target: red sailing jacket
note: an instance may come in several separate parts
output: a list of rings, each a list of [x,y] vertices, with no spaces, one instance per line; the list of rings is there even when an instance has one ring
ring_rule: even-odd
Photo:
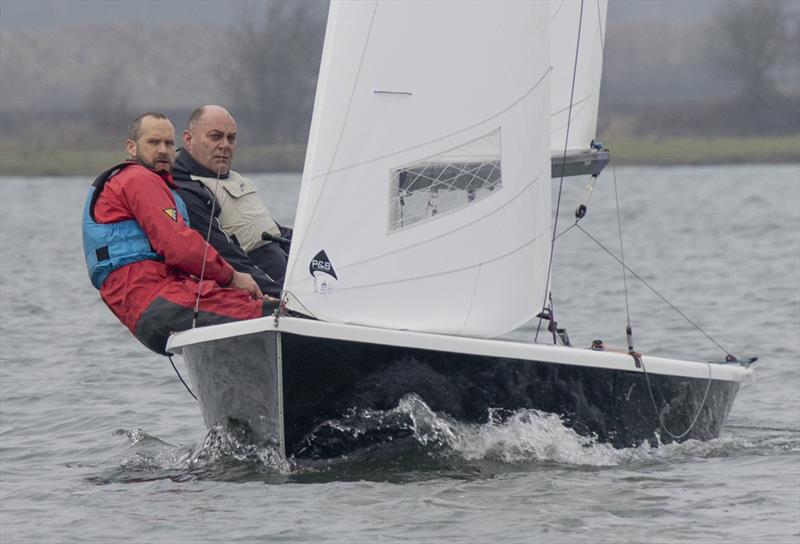
[[[138,164],[125,168],[107,182],[94,208],[95,220],[101,224],[135,219],[147,236],[154,251],[163,257],[164,261],[146,260],[133,263],[113,271],[106,279],[100,291],[101,297],[112,311],[131,332],[135,332],[138,319],[153,300],[159,296],[185,307],[194,307],[199,287],[201,291],[201,310],[228,316],[235,319],[261,317],[262,303],[251,299],[246,292],[238,289],[222,289],[219,285],[227,285],[231,280],[234,270],[212,247],[208,246],[200,234],[187,226],[177,209],[170,187],[173,182],[168,172],[156,173]],[[199,277],[202,271],[204,280],[201,285],[193,276]],[[206,255],[204,272],[202,259]]]

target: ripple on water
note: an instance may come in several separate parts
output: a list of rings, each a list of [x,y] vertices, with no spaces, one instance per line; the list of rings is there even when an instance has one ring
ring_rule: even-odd
[[[800,430],[776,428],[734,427],[720,438],[708,441],[689,440],[684,442],[619,449],[578,434],[564,425],[558,416],[533,410],[521,410],[506,418],[493,417],[485,424],[465,424],[433,411],[417,395],[406,395],[394,409],[353,411],[340,419],[323,422],[305,439],[310,448],[318,435],[329,447],[332,433],[338,433],[351,447],[364,437],[363,448],[353,448],[348,454],[326,459],[282,459],[276,450],[242,443],[232,434],[219,427],[212,428],[195,446],[181,446],[170,444],[140,429],[118,430],[114,435],[127,437],[127,450],[116,465],[88,478],[96,484],[127,483],[164,479],[179,481],[196,480],[290,482],[312,482],[353,479],[410,481],[444,477],[467,478],[497,474],[523,472],[556,466],[582,468],[664,466],[694,460],[800,452]],[[652,477],[637,475],[624,477],[632,483],[643,483]],[[383,430],[383,440],[375,440],[377,429]]]
[[[754,383],[742,385],[723,436],[711,441],[617,450],[575,434],[547,413],[523,412],[482,425],[463,425],[410,398],[392,411],[347,414],[320,427],[309,439],[309,448],[323,440],[367,440],[361,449],[320,461],[302,459],[276,460],[274,452],[255,450],[214,428],[206,434],[198,406],[188,398],[167,362],[150,354],[118,323],[89,284],[81,253],[78,221],[66,227],[64,209],[80,214],[88,179],[8,179],[0,182],[3,250],[0,280],[0,443],[3,507],[0,511],[0,541],[108,542],[111,538],[145,541],[336,541],[336,535],[354,535],[353,541],[520,541],[520,534],[540,542],[650,542],[656,536],[675,541],[788,543],[797,540],[800,385],[800,333],[798,166],[761,166],[617,169],[627,264],[736,355],[760,355]],[[596,338],[624,347],[627,298],[620,265],[575,228],[557,240],[552,291],[560,325],[567,327],[575,345],[587,346]],[[715,346],[677,326],[681,319],[629,274],[630,312],[638,350],[705,360],[717,357]],[[601,178],[582,226],[616,254],[618,226],[612,181]],[[268,175],[253,180],[288,225],[295,206],[300,176],[277,186]],[[582,183],[564,185],[564,224],[586,192]],[[536,323],[513,334],[519,340],[532,341]],[[263,487],[239,482],[312,484]]]

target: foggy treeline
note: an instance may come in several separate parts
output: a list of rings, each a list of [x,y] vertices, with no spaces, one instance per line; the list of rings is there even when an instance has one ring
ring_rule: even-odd
[[[800,120],[800,3],[774,0],[732,0],[719,4],[706,19],[677,22],[627,23],[615,26],[609,19],[606,45],[600,120],[600,130],[616,127],[628,136],[667,135],[712,136],[780,135],[797,133]]]
[[[108,148],[120,146],[128,119],[145,110],[159,110],[169,114],[180,131],[191,109],[208,102],[228,106],[239,121],[243,144],[306,143],[327,14],[327,2],[267,2],[233,27],[194,23],[74,26],[63,29],[3,31],[0,64],[0,126],[5,143],[17,141],[42,148],[91,146]],[[622,136],[792,134],[800,124],[800,4],[793,1],[731,0],[701,20],[660,22],[608,21],[599,131]]]

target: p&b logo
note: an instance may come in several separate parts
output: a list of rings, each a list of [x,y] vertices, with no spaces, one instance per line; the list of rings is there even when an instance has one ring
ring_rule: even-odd
[[[332,265],[327,261],[312,260],[311,269],[315,271],[323,271],[329,274],[332,269]]]
[[[318,294],[327,295],[333,293],[333,287],[338,278],[331,262],[324,250],[320,250],[311,261],[309,267],[309,272],[314,280],[314,292]]]
[[[338,279],[334,268],[324,250],[320,250],[310,262],[309,271],[312,276],[316,276],[319,273],[323,273],[331,276],[335,279]]]

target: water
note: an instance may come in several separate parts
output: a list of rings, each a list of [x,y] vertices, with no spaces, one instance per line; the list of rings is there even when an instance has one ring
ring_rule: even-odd
[[[652,169],[620,168],[616,171],[627,264],[727,350],[741,356],[759,355],[755,382],[742,387],[723,435],[715,441],[617,450],[576,435],[547,413],[521,412],[507,422],[468,427],[434,412],[412,395],[391,412],[351,414],[329,424],[356,434],[372,426],[402,423],[396,444],[325,462],[285,462],[204,428],[198,407],[177,380],[167,361],[146,351],[116,321],[89,284],[81,257],[79,216],[88,180],[75,178],[1,179],[0,193],[0,541],[5,542],[487,542],[755,542],[796,543],[800,537],[800,165]],[[558,239],[554,285],[556,316],[578,346],[597,338],[624,347],[625,295],[620,267],[575,227]],[[629,275],[629,308],[639,351],[714,360],[725,354]],[[613,174],[610,170],[601,176],[580,226],[618,254]],[[290,225],[298,189],[297,175],[256,176],[259,186],[279,220]],[[584,189],[583,181],[566,180],[559,230],[567,228]],[[511,335],[528,340],[536,334],[533,325]]]

